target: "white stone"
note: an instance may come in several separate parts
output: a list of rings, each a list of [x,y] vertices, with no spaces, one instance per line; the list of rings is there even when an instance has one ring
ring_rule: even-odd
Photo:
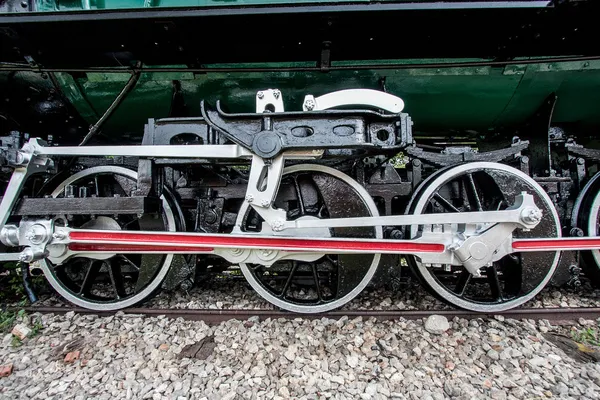
[[[25,325],[23,324],[18,324],[16,325],[15,325],[11,332],[12,334],[21,340],[23,340],[27,337],[28,337],[32,330]]]
[[[439,335],[447,331],[450,327],[449,323],[446,317],[439,315],[430,315],[426,320],[424,326],[426,330],[430,333]]]
[[[357,364],[358,366],[359,358],[355,355],[350,355],[346,357],[346,361],[349,367],[350,366],[352,368],[356,368]]]

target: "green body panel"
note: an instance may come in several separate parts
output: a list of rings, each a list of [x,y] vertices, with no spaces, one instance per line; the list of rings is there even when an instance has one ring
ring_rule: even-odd
[[[214,105],[218,99],[229,112],[253,112],[256,92],[261,89],[276,88],[281,89],[287,111],[300,110],[305,94],[321,95],[332,91],[350,88],[381,89],[382,78],[388,92],[401,97],[405,102],[405,110],[413,119],[415,132],[427,132],[461,130],[483,131],[522,124],[531,118],[551,93],[557,93],[558,99],[553,120],[554,124],[572,124],[575,128],[594,129],[600,125],[600,61],[584,62],[545,63],[502,67],[479,67],[461,68],[334,71],[326,72],[218,73],[195,74],[187,72],[179,73],[143,73],[135,89],[127,97],[103,128],[104,132],[113,134],[130,133],[140,134],[147,119],[171,116],[172,101],[174,93],[174,81],[179,81],[188,116],[199,116],[199,103],[203,99]],[[63,91],[79,112],[92,125],[110,105],[128,80],[129,74],[105,73],[91,73],[76,79],[65,73],[56,73]]]

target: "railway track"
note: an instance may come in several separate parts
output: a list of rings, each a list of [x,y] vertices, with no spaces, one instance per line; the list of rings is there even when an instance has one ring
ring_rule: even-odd
[[[277,310],[253,309],[177,309],[155,308],[130,308],[118,311],[97,311],[75,307],[27,307],[26,311],[31,313],[64,314],[71,312],[82,314],[105,316],[115,315],[117,312],[132,315],[140,315],[149,317],[164,316],[171,318],[180,318],[191,320],[203,321],[207,323],[219,323],[233,319],[244,320],[253,317],[257,317],[262,320],[270,318],[275,319],[281,318],[290,319],[298,318],[315,319],[325,318],[338,319],[343,317],[354,318],[358,317],[369,318],[375,318],[379,320],[390,320],[403,318],[412,320],[424,318],[434,314],[442,315],[450,319],[456,317],[469,319],[495,316],[500,315],[506,318],[517,319],[548,320],[556,324],[573,324],[579,319],[595,319],[600,317],[600,307],[554,308],[528,308],[514,309],[498,313],[479,313],[462,310],[397,310],[393,311],[371,310],[338,310],[315,314],[303,314]]]

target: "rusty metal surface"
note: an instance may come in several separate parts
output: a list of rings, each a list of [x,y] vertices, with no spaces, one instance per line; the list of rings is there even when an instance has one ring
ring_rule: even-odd
[[[318,319],[323,318],[338,319],[345,316],[352,319],[357,317],[370,318],[375,318],[379,320],[393,320],[402,318],[412,320],[424,318],[434,314],[446,316],[449,320],[455,317],[470,319],[492,317],[499,314],[506,318],[517,319],[547,320],[559,324],[569,324],[581,318],[594,320],[600,317],[600,308],[594,307],[581,307],[579,308],[527,308],[515,309],[499,313],[488,314],[461,310],[399,310],[391,311],[369,310],[340,310],[317,314],[302,314],[276,310],[252,309],[228,309],[224,310],[202,309],[168,309],[146,308],[130,308],[118,311],[128,315],[138,315],[151,317],[164,316],[171,318],[182,318],[188,320],[199,320],[209,323],[218,323],[233,319],[244,320],[253,317],[257,317],[261,320],[282,318],[287,319],[301,318],[310,319]],[[106,316],[113,315],[117,312],[102,312],[74,307],[30,307],[24,309],[30,313],[38,312],[43,313],[65,314],[72,311],[79,314]]]

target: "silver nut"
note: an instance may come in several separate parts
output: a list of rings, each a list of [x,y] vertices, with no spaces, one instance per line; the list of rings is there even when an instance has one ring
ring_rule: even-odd
[[[280,219],[276,219],[278,220],[272,221],[271,226],[272,230],[278,232],[283,230],[284,225],[284,221]]]
[[[0,231],[0,242],[7,246],[19,246],[19,231],[17,227],[13,225],[5,225]]]
[[[267,207],[270,206],[270,201],[266,199],[263,199],[261,202],[261,206],[263,207]]]
[[[279,90],[273,90],[273,95],[275,99],[278,99],[280,97],[281,93]]]
[[[245,199],[248,203],[252,203],[254,200],[254,199],[253,195],[249,195],[251,194],[247,195],[246,195]]]
[[[28,263],[34,260],[34,255],[32,250],[30,249],[32,248],[27,247],[20,253],[19,257],[19,261]]]
[[[52,237],[57,240],[62,240],[66,238],[66,235],[62,232],[55,232],[57,233],[53,233]]]
[[[521,220],[525,223],[530,224],[534,224],[540,222],[542,218],[542,212],[538,209],[533,209],[535,208],[528,207],[523,210],[521,214]]]
[[[308,99],[304,102],[304,107],[308,110],[310,111],[314,109],[315,105],[315,104],[314,100]]]
[[[257,96],[259,99],[263,99],[264,97],[264,93],[262,91],[258,91],[260,92],[257,92]]]

